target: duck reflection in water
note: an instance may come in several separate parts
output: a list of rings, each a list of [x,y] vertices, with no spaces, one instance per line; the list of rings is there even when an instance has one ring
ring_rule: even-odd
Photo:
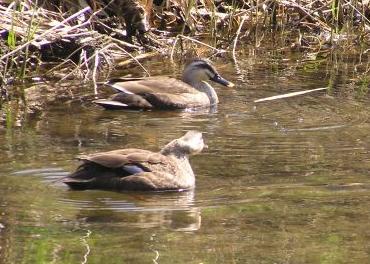
[[[201,225],[201,208],[194,206],[194,190],[184,192],[169,192],[143,193],[125,192],[121,193],[113,192],[91,191],[87,192],[66,192],[66,196],[62,201],[73,207],[77,208],[79,212],[76,217],[78,222],[85,224],[93,223],[98,224],[114,223],[114,227],[122,226],[122,228],[166,228],[177,231],[195,231],[200,229]]]

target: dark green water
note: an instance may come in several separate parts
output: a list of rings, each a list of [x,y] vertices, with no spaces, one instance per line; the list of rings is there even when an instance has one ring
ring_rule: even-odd
[[[241,54],[237,65],[228,60],[215,60],[214,64],[226,78],[236,83],[236,88],[217,88],[221,103],[215,112],[114,112],[104,111],[88,102],[79,103],[77,99],[70,104],[62,103],[52,107],[40,116],[30,119],[20,128],[0,130],[0,263],[334,263],[370,263],[370,107],[369,84],[358,79],[369,62],[358,56],[304,62],[300,55],[260,54]],[[72,159],[79,154],[129,147],[140,147],[157,151],[165,144],[190,129],[202,130],[209,149],[191,159],[197,178],[197,186],[194,192],[150,194],[120,193],[101,191],[71,191],[56,180],[76,168],[78,163]],[[330,90],[271,102],[253,103],[255,99],[290,92],[329,86]],[[179,66],[157,62],[146,63],[151,74],[178,74]]]

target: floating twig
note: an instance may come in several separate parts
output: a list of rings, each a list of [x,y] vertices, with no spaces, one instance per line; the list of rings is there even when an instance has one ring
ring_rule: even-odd
[[[329,88],[327,87],[322,87],[324,88],[319,88],[307,90],[295,92],[278,95],[264,98],[259,99],[254,101],[256,103],[267,101],[269,101],[286,98],[292,97],[309,93],[317,91],[326,90]]]

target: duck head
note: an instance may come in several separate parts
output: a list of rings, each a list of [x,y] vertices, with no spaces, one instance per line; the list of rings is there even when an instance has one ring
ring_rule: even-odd
[[[208,61],[201,59],[197,59],[192,61],[185,67],[183,74],[183,81],[193,86],[197,83],[201,83],[199,82],[211,80],[224,86],[231,87],[235,86],[234,85],[233,83],[223,78],[217,71]]]
[[[188,131],[185,135],[180,138],[174,140],[167,144],[160,152],[164,155],[170,155],[172,154],[178,157],[187,156],[196,154],[200,153],[203,149],[207,147],[204,142],[203,137],[201,132],[195,131]]]

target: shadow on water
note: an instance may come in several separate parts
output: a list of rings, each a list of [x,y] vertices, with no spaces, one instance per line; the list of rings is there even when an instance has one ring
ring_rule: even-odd
[[[1,151],[0,180],[0,257],[7,263],[162,263],[368,263],[369,216],[370,126],[369,94],[353,76],[362,72],[359,61],[352,57],[344,58],[339,67],[328,59],[320,61],[304,61],[294,57],[278,58],[272,53],[242,57],[237,65],[215,60],[216,66],[225,77],[237,83],[234,89],[217,87],[220,103],[216,111],[184,112],[104,111],[88,102],[53,105],[37,119],[31,119],[21,128],[0,131]],[[71,191],[57,180],[76,168],[79,163],[73,159],[76,155],[129,147],[140,147],[154,151],[191,128],[202,131],[209,149],[190,159],[198,180],[194,192],[166,193],[140,193],[96,191]],[[253,103],[260,98],[318,87],[329,87],[329,91],[267,102]],[[152,71],[178,74],[178,69],[162,68]]]

